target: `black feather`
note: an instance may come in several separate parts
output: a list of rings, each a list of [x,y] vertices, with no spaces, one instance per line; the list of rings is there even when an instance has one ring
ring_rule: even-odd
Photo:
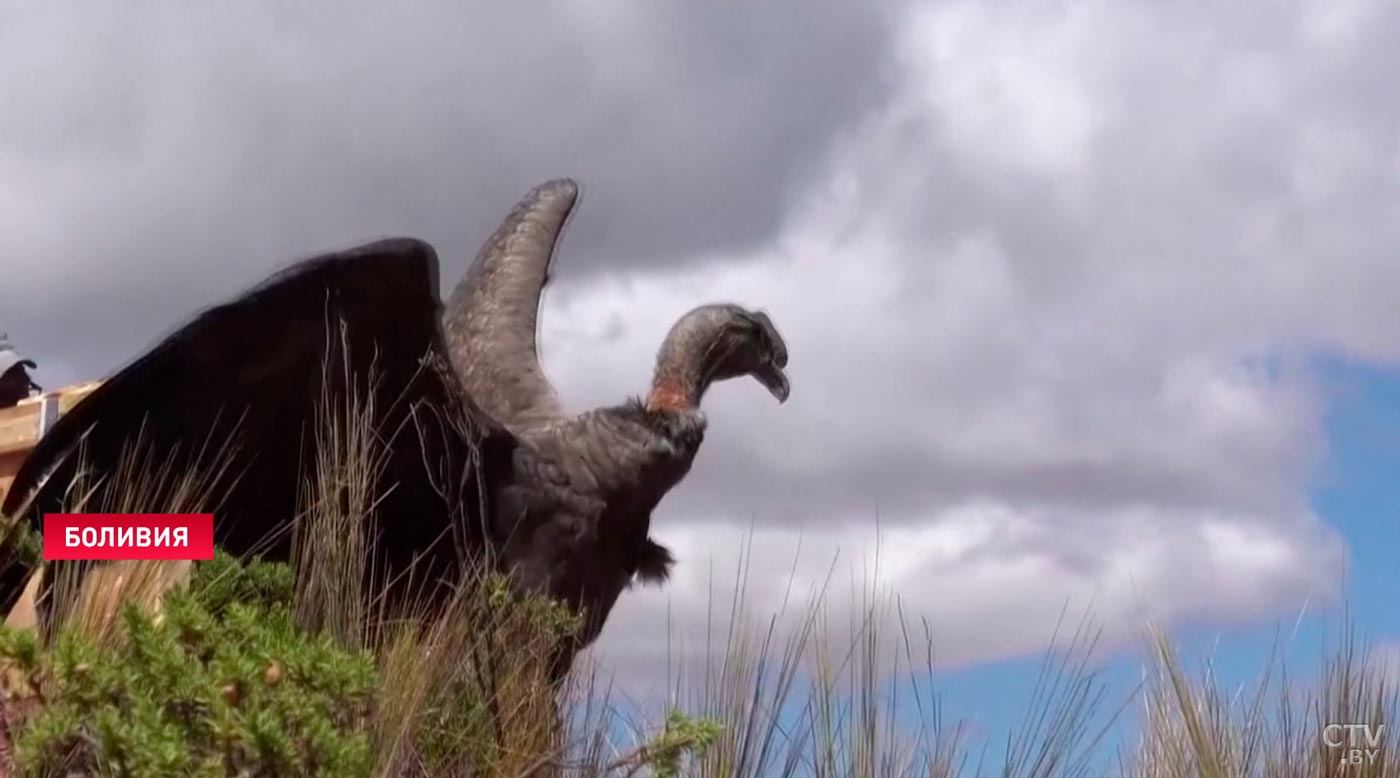
[[[669,549],[647,538],[637,557],[636,566],[636,576],[645,583],[661,584],[669,580],[670,572],[675,560]]]
[[[133,440],[168,461],[173,471],[208,463],[204,443],[238,445],[231,466],[213,487],[224,499],[215,507],[216,542],[234,554],[260,553],[285,560],[290,552],[288,526],[298,509],[299,492],[314,460],[314,428],[323,399],[345,389],[325,377],[349,375],[364,397],[373,396],[374,422],[384,453],[376,515],[377,570],[392,577],[420,559],[412,579],[425,587],[453,575],[463,545],[482,546],[480,506],[490,504],[495,490],[482,485],[508,482],[515,442],[464,399],[446,364],[439,319],[437,258],[431,246],[413,239],[392,239],[306,260],[231,302],[203,313],[112,377],[60,419],[25,460],[0,510],[39,528],[44,513],[60,510],[78,474],[80,441],[83,466],[110,475]],[[13,604],[30,572],[23,566],[9,565],[1,581],[6,609]],[[425,468],[425,461],[438,464],[437,472],[482,474],[444,483]],[[5,547],[14,548],[12,532]]]

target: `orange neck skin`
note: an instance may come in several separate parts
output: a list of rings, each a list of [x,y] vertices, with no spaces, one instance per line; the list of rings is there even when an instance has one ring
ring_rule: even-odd
[[[668,382],[662,382],[654,385],[646,400],[646,407],[649,412],[680,412],[691,410],[692,406],[687,392],[674,383]]]

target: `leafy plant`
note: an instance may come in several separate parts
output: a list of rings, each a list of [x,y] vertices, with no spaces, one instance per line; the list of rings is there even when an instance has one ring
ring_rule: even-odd
[[[17,764],[24,774],[37,776],[73,772],[129,777],[259,775],[355,776],[368,774],[372,758],[366,723],[377,682],[374,660],[368,652],[343,649],[328,638],[297,629],[290,611],[292,575],[286,566],[256,562],[244,566],[223,556],[197,567],[188,589],[167,592],[159,616],[128,603],[122,608],[123,639],[104,649],[68,630],[58,636],[51,652],[39,652],[31,633],[0,629],[0,653],[29,679],[31,694],[41,702],[35,714],[20,730],[15,742]]]

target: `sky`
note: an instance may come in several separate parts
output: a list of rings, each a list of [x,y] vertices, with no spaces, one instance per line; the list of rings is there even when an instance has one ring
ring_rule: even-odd
[[[1128,659],[1146,621],[1193,636],[1273,636],[1276,625],[1311,624],[1345,599],[1380,644],[1400,649],[1395,597],[1400,410],[1400,110],[1390,75],[1400,71],[1400,4],[1390,1],[909,0],[857,3],[781,0],[748,6],[678,2],[371,3],[2,4],[0,19],[0,329],[41,364],[36,379],[49,387],[109,374],[201,308],[223,301],[298,258],[388,235],[415,235],[437,247],[448,287],[517,198],[544,178],[575,176],[585,193],[560,250],[541,318],[543,366],[568,407],[581,410],[644,391],[657,345],[671,321],[696,304],[724,300],[766,309],[789,344],[792,398],[780,407],[754,381],[729,381],[706,396],[709,434],[690,477],[657,508],[652,533],[680,557],[671,585],[626,594],[595,653],[604,665],[634,680],[663,675],[675,631],[695,635],[748,547],[750,604],[759,613],[825,582],[837,593],[870,579],[930,623],[954,689],[1027,675],[1065,607],[1093,610],[1111,656]]]

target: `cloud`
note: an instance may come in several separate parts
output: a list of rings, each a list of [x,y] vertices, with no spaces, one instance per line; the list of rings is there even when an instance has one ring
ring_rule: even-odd
[[[725,387],[710,401],[712,431],[692,476],[659,510],[654,531],[699,566],[729,563],[714,522],[738,534],[752,517],[764,558],[785,547],[872,549],[877,515],[901,567],[893,586],[938,625],[948,662],[1024,654],[1047,640],[1065,598],[1090,602],[1120,640],[1148,613],[1163,621],[1253,622],[1293,611],[1302,601],[1335,593],[1345,552],[1339,537],[1308,508],[1308,486],[1326,452],[1322,420],[1327,400],[1310,365],[1319,352],[1383,362],[1396,360],[1400,236],[1385,214],[1400,205],[1395,179],[1400,116],[1368,109],[1379,98],[1366,74],[1394,57],[1383,31],[1400,28],[1394,11],[1354,5],[1357,21],[1322,20],[1312,5],[1286,13],[1263,3],[1220,9],[1089,2],[1060,5],[952,2],[912,9],[895,54],[906,67],[900,89],[835,152],[825,182],[800,202],[775,246],[716,261],[716,268],[580,286],[555,313],[550,332],[575,335],[546,355],[562,386],[595,403],[644,383],[652,341],[689,301],[724,297],[767,306],[791,342],[793,399],[777,410],[754,387]],[[661,614],[693,626],[706,612],[705,589],[636,594],[602,649],[631,668],[650,647],[634,635],[664,631]],[[626,337],[594,350],[585,335],[601,315],[622,320]],[[761,607],[776,608],[779,590],[769,589]]]
[[[680,667],[693,667],[724,646],[733,613],[735,582],[745,580],[739,623],[762,632],[775,614],[781,631],[795,629],[818,594],[827,617],[827,639],[846,647],[872,596],[887,598],[881,614],[891,621],[902,616],[917,634],[927,627],[940,668],[960,667],[990,659],[1039,654],[1054,637],[1067,641],[1080,617],[1103,629],[1101,648],[1113,650],[1134,646],[1149,623],[1247,623],[1279,610],[1290,594],[1302,592],[1322,599],[1335,593],[1337,583],[1325,570],[1337,563],[1335,539],[1318,524],[1282,533],[1272,517],[1222,516],[1142,509],[1063,517],[983,501],[932,515],[916,525],[875,530],[855,523],[834,529],[811,528],[799,533],[786,528],[699,521],[664,527],[659,534],[686,555],[668,587],[639,589],[625,596],[593,656],[633,693],[643,696]]]
[[[76,378],[113,367],[193,308],[222,298],[297,254],[395,231],[419,235],[439,246],[449,279],[512,201],[537,179],[568,172],[585,180],[586,200],[566,239],[543,315],[545,366],[570,407],[581,409],[644,391],[660,336],[689,306],[722,298],[768,309],[790,345],[793,398],[781,408],[751,381],[719,385],[705,402],[711,429],[692,474],[657,510],[652,530],[682,558],[672,586],[625,595],[599,648],[616,668],[662,667],[668,618],[692,635],[706,622],[710,569],[723,581],[752,525],[751,602],[761,612],[824,579],[836,557],[834,592],[846,592],[879,547],[881,580],[932,622],[946,663],[1019,655],[1041,647],[1066,601],[1094,607],[1120,639],[1146,614],[1166,622],[1266,620],[1334,590],[1345,553],[1340,537],[1310,510],[1307,487],[1327,455],[1322,421],[1328,400],[1310,366],[1320,352],[1376,362],[1400,361],[1400,187],[1400,112],[1382,75],[1400,68],[1400,11],[1382,2],[1186,4],[948,0],[895,6],[769,4],[743,23],[695,4],[558,6],[553,13],[425,7],[415,16],[366,7],[342,14],[271,5],[166,14],[36,11],[0,36],[0,99],[29,109],[0,130],[0,256],[18,258],[25,285],[0,288],[0,309],[11,335],[59,375]]]
[[[12,335],[62,382],[110,370],[190,313],[247,286],[296,257],[393,233],[429,239],[442,252],[445,279],[455,279],[480,241],[527,188],[547,176],[574,175],[586,182],[590,218],[571,231],[565,275],[675,266],[715,249],[759,245],[775,235],[790,197],[802,189],[831,143],[888,92],[888,21],[882,8],[823,2],[769,3],[746,12],[741,25],[726,10],[680,2],[650,3],[643,10],[614,4],[473,7],[432,1],[413,8],[325,3],[262,3],[175,9],[153,3],[102,10],[61,3],[11,14],[0,37],[0,105],[0,249],[9,277],[25,279],[0,290],[0,310]]]

